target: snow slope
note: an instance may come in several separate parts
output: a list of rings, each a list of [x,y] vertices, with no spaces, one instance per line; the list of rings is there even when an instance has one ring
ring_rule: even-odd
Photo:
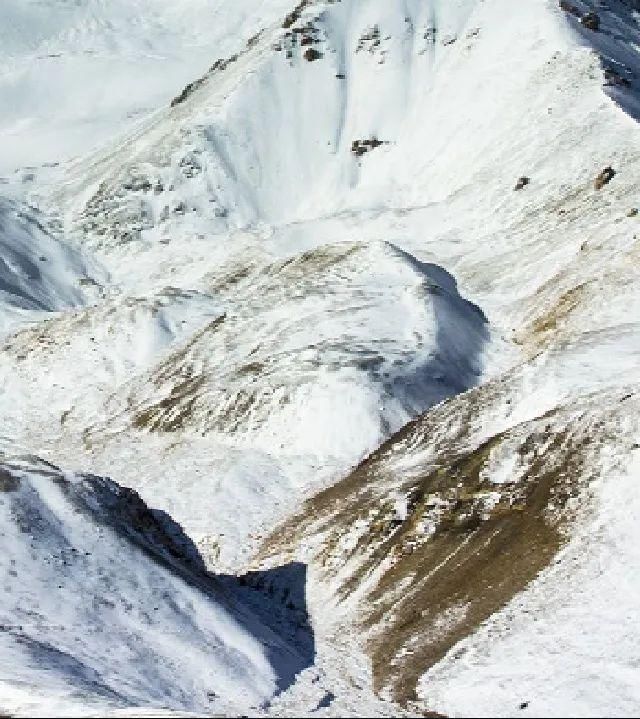
[[[247,712],[269,699],[299,666],[302,660],[213,579],[204,574],[201,559],[177,526],[162,514],[150,511],[135,493],[99,477],[69,474],[34,458],[3,454],[0,478],[3,547],[2,561],[3,597],[1,612],[1,700],[3,711],[25,713],[103,712],[126,707],[177,709],[195,712]]]
[[[53,462],[111,475],[175,517],[199,544],[209,567],[240,572],[277,521],[295,516],[263,549],[311,562],[310,598],[321,649],[317,660],[335,680],[324,712],[358,711],[349,694],[362,682],[412,706],[462,714],[506,713],[546,691],[545,713],[602,710],[631,714],[636,671],[616,632],[635,611],[633,576],[619,608],[603,601],[633,551],[618,556],[606,575],[600,565],[635,542],[632,523],[619,520],[636,505],[613,483],[636,469],[624,461],[635,441],[638,333],[637,130],[638,20],[628,1],[574,2],[569,13],[550,0],[448,0],[378,0],[245,4],[141,1],[135,4],[84,2],[53,13],[50,5],[6,4],[15,33],[27,8],[42,20],[42,33],[16,32],[4,63],[37,75],[33,49],[61,43],[74,50],[68,75],[51,75],[52,88],[74,77],[66,109],[25,80],[19,84],[28,106],[4,112],[8,166],[43,163],[52,143],[24,118],[51,113],[53,129],[77,127],[83,72],[110,73],[104,106],[92,111],[86,138],[55,153],[56,162],[120,132],[93,152],[60,166],[13,173],[5,191],[41,214],[38,242],[55,242],[66,260],[92,266],[52,276],[36,296],[29,282],[7,295],[4,313],[28,310],[30,323],[7,336],[1,357],[3,418],[10,438]],[[492,590],[454,566],[439,609],[411,586],[430,579],[413,571],[410,546],[432,558],[429,531],[443,516],[421,515],[437,467],[451,504],[443,533],[487,563],[492,556],[480,540],[505,509],[505,536],[518,543],[518,516],[526,517],[543,537],[538,562],[505,564],[518,579]],[[556,618],[539,596],[565,600],[565,626],[552,669],[572,680],[550,686],[547,636],[558,636]],[[274,712],[310,711],[308,673],[272,706]],[[578,655],[612,666],[621,678],[615,696],[607,689],[611,674],[581,671]],[[534,490],[563,465],[569,489],[541,498]],[[599,617],[609,611],[581,646],[574,642],[587,610]],[[372,657],[372,678],[361,679],[356,634]],[[474,586],[479,601],[467,619],[456,591]],[[477,666],[494,693],[466,690]],[[386,607],[400,596],[411,606],[413,622]],[[591,31],[579,21],[587,11],[598,11],[601,26]],[[605,527],[599,556],[589,549],[594,527]],[[608,184],[595,188],[594,180],[608,164],[616,171]],[[24,130],[34,139],[31,148],[8,142]],[[57,313],[38,321],[36,299]],[[201,19],[210,9],[221,22],[213,29]],[[539,635],[532,634],[526,617],[534,608]],[[599,557],[575,570],[574,557]],[[340,657],[345,636],[357,647]],[[129,125],[123,118],[138,107],[141,116]],[[518,661],[530,668],[525,675],[512,673]],[[423,634],[432,617],[439,632]],[[459,645],[472,660],[459,663]],[[584,580],[589,596],[575,589]]]
[[[190,95],[142,123],[130,138],[69,167],[66,182],[39,202],[62,217],[69,238],[97,256],[111,277],[111,290],[125,304],[142,295],[157,296],[170,286],[180,293],[209,297],[223,315],[189,341],[186,336],[158,355],[154,368],[127,382],[102,383],[75,402],[76,374],[57,373],[49,413],[43,414],[39,402],[29,403],[33,383],[51,354],[32,344],[33,332],[18,337],[17,348],[31,347],[7,396],[21,397],[19,417],[30,416],[19,441],[74,463],[77,453],[89,451],[94,470],[116,471],[120,480],[144,490],[148,498],[167,507],[190,531],[221,538],[226,562],[247,554],[247,535],[262,530],[310,488],[320,486],[346,470],[419,411],[480,381],[490,334],[483,313],[460,296],[454,279],[427,254],[416,259],[417,242],[383,233],[361,247],[341,225],[350,220],[340,210],[353,176],[354,192],[365,192],[365,178],[377,173],[375,154],[392,150],[384,146],[362,159],[351,153],[352,137],[344,131],[339,148],[327,148],[325,137],[339,134],[344,94],[368,81],[374,68],[383,67],[370,51],[355,53],[363,74],[343,81],[335,76],[334,58],[366,32],[368,19],[339,2],[325,11],[310,7],[295,27],[305,27],[311,17],[328,57],[314,64],[302,58],[303,44],[288,59],[286,46],[301,34],[275,23],[225,66],[216,66]],[[334,201],[338,225],[319,238],[291,223],[307,217],[298,197],[303,186]],[[335,99],[322,122],[308,121],[304,113],[317,81]],[[192,476],[181,480],[179,490],[158,479],[157,460],[182,475],[196,445],[200,447]],[[394,8],[385,22],[402,26],[411,40],[425,20],[416,4],[414,28]],[[87,338],[68,337],[62,321],[56,343],[86,356]],[[89,329],[97,377],[115,349],[110,343],[104,360],[95,333]],[[249,496],[261,497],[267,492],[272,501],[251,500],[246,524],[232,520]],[[214,507],[222,500],[230,509],[211,518],[210,503],[199,501],[202,481]],[[274,153],[288,126],[296,128],[290,148]],[[148,454],[148,472],[124,459],[142,453]],[[404,63],[389,61],[394,79],[404,73]],[[329,192],[326,184],[338,171],[342,181]],[[455,15],[448,22],[454,30],[463,20]],[[358,130],[365,139],[372,130],[363,124]],[[336,241],[350,243],[343,251],[332,246]],[[261,127],[246,124],[260,116]],[[314,187],[316,171],[323,182]]]
[[[580,13],[597,9],[603,21],[596,39],[569,17],[578,34],[564,34],[562,12],[550,3],[531,4],[508,19],[509,64],[480,65],[501,94],[484,103],[467,92],[464,108],[473,139],[493,138],[480,159],[456,163],[457,141],[430,170],[441,186],[488,164],[480,186],[459,188],[440,207],[419,208],[420,217],[430,230],[429,248],[523,351],[517,366],[480,387],[443,404],[407,427],[338,484],[310,500],[303,511],[266,540],[265,553],[290,552],[316,564],[316,579],[334,593],[333,611],[356,619],[374,662],[374,678],[380,691],[452,715],[511,716],[516,711],[533,715],[633,715],[637,703],[637,667],[629,646],[632,618],[637,612],[633,521],[637,507],[626,483],[636,476],[638,349],[637,235],[636,224],[638,146],[633,111],[635,84],[607,87],[618,107],[601,94],[601,81],[611,83],[608,66],[615,61],[621,74],[637,72],[636,19],[622,3],[580,4]],[[599,171],[610,163],[616,168],[615,179],[602,189],[593,186]],[[501,115],[489,129],[474,114],[478,108],[490,115],[502,101]],[[519,174],[530,176],[530,183],[517,193],[512,189]],[[608,601],[618,581],[624,588],[620,604]],[[540,494],[550,481],[561,483],[546,500]],[[542,507],[543,521],[534,532],[529,524]],[[485,3],[485,23],[501,4]],[[483,46],[485,63],[499,45]],[[561,547],[565,547],[548,570],[543,568]],[[603,60],[590,51],[592,44],[606,55]],[[480,23],[479,38],[492,32]],[[436,664],[421,680],[420,670]]]
[[[0,198],[0,304],[2,308],[0,330],[4,336],[10,328],[28,321],[34,321],[47,313],[78,307],[89,301],[93,294],[91,290],[97,283],[93,275],[100,276],[99,266],[79,250],[60,240],[52,230],[46,226],[47,220],[33,208],[8,199]]]
[[[30,183],[41,165],[61,162],[119,134],[170,98],[173,91],[203,71],[217,54],[226,55],[236,49],[265,23],[286,12],[289,0],[245,0],[240,4],[226,0],[86,0],[72,1],[5,0],[0,9],[0,138],[3,150],[0,160],[0,173],[12,173],[21,168],[28,167],[26,183]]]

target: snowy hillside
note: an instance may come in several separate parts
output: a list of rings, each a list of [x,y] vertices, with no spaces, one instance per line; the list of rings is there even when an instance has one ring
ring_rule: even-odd
[[[12,627],[18,610],[35,615],[46,647],[27,652],[20,634],[7,635],[7,660],[0,676],[0,709],[11,712],[46,706],[48,696],[64,702],[231,714],[241,711],[276,715],[443,712],[450,715],[633,714],[640,700],[633,648],[638,610],[636,500],[640,333],[639,244],[640,8],[626,0],[381,0],[179,0],[7,2],[0,9],[0,372],[5,441],[53,463],[7,459],[6,532],[16,547],[16,572],[34,579],[23,586],[10,579],[0,610]],[[136,517],[121,516],[123,496],[155,526],[159,516],[124,486],[180,524],[198,574],[135,531]],[[108,538],[79,567],[44,561],[92,542],[100,531]],[[19,533],[26,506],[47,524],[38,535]],[[106,637],[103,581],[109,583],[118,615]],[[41,598],[59,584],[68,616]],[[291,597],[300,591],[311,612],[311,630]],[[295,587],[283,567],[304,567],[305,584]],[[69,643],[68,626],[84,627]]]
[[[92,296],[82,286],[90,288],[96,283],[90,275],[91,264],[80,251],[59,241],[54,233],[46,225],[47,219],[33,209],[0,197],[0,303],[3,308],[0,331],[4,334],[11,325],[27,318],[34,312],[46,313],[81,306]]]
[[[303,659],[235,602],[231,595],[203,572],[202,560],[178,527],[162,514],[150,511],[135,493],[99,477],[67,474],[47,463],[29,457],[3,456],[0,472],[3,551],[2,562],[3,590],[0,664],[2,703],[21,712],[40,712],[45,704],[54,713],[84,710],[103,711],[132,706],[187,710],[195,712],[247,712],[269,699],[301,667]]]
[[[27,179],[43,165],[60,162],[108,140],[171,98],[172,92],[208,67],[212,56],[234,52],[265,23],[287,12],[289,0],[243,0],[242,4],[221,0],[54,0],[3,0],[0,10],[0,133],[0,175],[24,168]]]

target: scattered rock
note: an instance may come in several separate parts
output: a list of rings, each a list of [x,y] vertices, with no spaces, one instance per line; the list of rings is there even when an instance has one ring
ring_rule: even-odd
[[[600,16],[594,12],[588,12],[584,14],[582,12],[579,8],[566,0],[560,0],[559,5],[562,10],[578,18],[583,27],[596,32],[600,29]]]
[[[247,40],[247,47],[250,48],[256,45],[258,42],[261,36],[263,31],[261,30]]]
[[[152,189],[152,185],[148,178],[140,176],[133,176],[122,184],[122,188],[126,191],[131,192],[147,192]]]
[[[202,166],[195,152],[190,152],[180,160],[179,165],[180,168],[185,177],[192,178],[202,172]]]
[[[598,14],[594,12],[590,12],[583,15],[580,19],[580,23],[586,28],[593,31],[598,31],[600,26],[600,18]]]
[[[304,47],[321,44],[321,32],[319,28],[314,25],[314,21],[312,20],[301,26],[291,27],[280,39],[277,44],[273,46],[276,51],[286,50],[286,57],[291,60],[295,55],[294,50],[299,46]],[[319,58],[312,54],[307,59],[311,61]]]
[[[434,45],[436,42],[438,32],[436,26],[427,26],[424,30],[423,35],[423,39],[428,43]]]
[[[379,26],[375,24],[360,36],[356,49],[356,53],[366,49],[372,54],[381,44],[381,34]]]
[[[323,54],[314,48],[310,47],[304,52],[303,56],[307,61],[312,62],[322,58]]]
[[[224,70],[231,64],[237,61],[239,56],[237,53],[236,53],[225,59],[217,59],[209,69],[207,75]]]
[[[530,183],[530,178],[526,176],[521,176],[518,180],[514,188],[515,192],[521,190]]]
[[[353,154],[359,157],[363,155],[371,150],[376,148],[385,143],[381,141],[375,137],[363,140],[355,140],[352,142],[351,151]]]
[[[204,77],[187,84],[179,94],[171,100],[170,106],[173,108],[185,101],[194,91],[204,83]]]
[[[602,170],[596,178],[594,183],[594,187],[597,191],[601,189],[612,180],[616,173],[616,171],[610,166],[608,166]]]
[[[226,69],[227,66],[234,62],[236,62],[239,57],[237,53],[225,59],[219,59],[214,62],[205,75],[187,84],[179,94],[179,95],[173,98],[170,104],[172,108],[182,103],[194,92],[205,83],[208,78],[214,73]]]
[[[309,4],[309,0],[302,0],[285,18],[282,27],[286,29],[290,28],[300,17],[302,12]]]

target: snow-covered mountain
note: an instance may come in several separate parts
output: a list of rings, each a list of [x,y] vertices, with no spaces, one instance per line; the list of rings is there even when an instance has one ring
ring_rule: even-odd
[[[175,90],[205,70],[216,52],[234,53],[244,40],[274,18],[287,12],[289,0],[245,0],[241,3],[218,0],[48,0],[3,0],[0,10],[0,138],[3,150],[0,160],[0,173],[27,175],[27,180],[41,166],[66,160],[115,135],[120,135],[171,97]]]
[[[159,707],[197,712],[242,712],[260,706],[304,667],[305,658],[271,632],[237,602],[239,598],[205,574],[202,558],[177,526],[164,516],[149,510],[136,493],[99,477],[69,474],[33,457],[4,455],[0,472],[3,551],[2,560],[3,591],[0,663],[2,697],[23,712],[40,712],[45,705],[53,712],[98,712],[120,707]]]
[[[92,702],[121,708],[286,714],[343,714],[439,711],[454,715],[633,714],[640,700],[634,654],[638,591],[634,483],[638,470],[639,291],[638,286],[640,11],[630,0],[570,0],[316,0],[233,3],[229,0],[9,2],[0,7],[0,90],[1,404],[7,453],[37,455],[44,460],[7,460],[7,525],[19,574],[35,577],[27,587],[10,580],[1,613],[32,615],[47,647],[26,656],[20,633],[7,635],[7,664],[0,691],[0,709],[25,712],[60,697],[60,712]],[[160,511],[198,559],[197,580],[136,533],[137,518],[122,512],[121,496],[157,523]],[[136,606],[105,637],[102,577],[112,583],[122,606]],[[80,547],[104,527],[109,536],[81,567],[44,561]],[[48,520],[37,538],[19,529],[24,503]],[[57,586],[69,614],[45,602],[48,587]],[[298,624],[308,601],[313,638]],[[181,642],[157,644],[160,629]],[[293,575],[304,602],[291,601]],[[306,567],[303,580],[280,567]],[[161,604],[149,625],[142,613]],[[251,565],[256,573],[235,581]]]

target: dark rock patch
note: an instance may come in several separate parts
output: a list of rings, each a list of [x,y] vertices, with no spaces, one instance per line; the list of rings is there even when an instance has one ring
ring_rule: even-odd
[[[612,180],[616,173],[616,172],[611,166],[607,166],[599,173],[595,180],[594,185],[595,190],[599,190],[601,189]]]
[[[599,31],[600,25],[600,18],[598,14],[594,12],[589,12],[581,17],[580,22],[584,27],[595,32]]]
[[[310,0],[302,0],[285,18],[282,27],[286,29],[290,28],[300,17],[303,10],[310,4]]]
[[[359,157],[376,148],[386,143],[374,137],[369,139],[359,140],[355,140],[352,142],[351,151],[355,156]]]
[[[559,5],[562,10],[570,14],[580,18],[582,14],[579,8],[572,4],[566,0],[560,0]]]
[[[314,48],[309,46],[303,55],[304,59],[310,62],[312,62],[322,58],[323,54]]]

